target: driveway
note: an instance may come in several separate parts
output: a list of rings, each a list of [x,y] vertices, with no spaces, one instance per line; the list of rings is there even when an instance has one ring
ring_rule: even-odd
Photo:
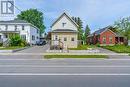
[[[49,45],[47,44],[43,46],[34,46],[24,50],[16,52],[19,53],[45,53],[46,51],[49,47]]]
[[[102,53],[106,53],[111,54],[113,55],[109,55],[108,54],[109,58],[114,59],[130,59],[130,56],[124,55],[117,55],[120,54],[115,52],[102,48],[96,48],[101,51],[99,52]]]

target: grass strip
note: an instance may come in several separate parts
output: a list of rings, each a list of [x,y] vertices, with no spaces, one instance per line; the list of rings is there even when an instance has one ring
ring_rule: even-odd
[[[106,55],[46,55],[43,57],[47,59],[56,58],[108,58],[108,56]]]

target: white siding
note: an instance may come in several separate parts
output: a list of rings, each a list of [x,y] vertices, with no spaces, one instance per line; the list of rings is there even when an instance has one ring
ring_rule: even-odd
[[[30,25],[24,25],[24,30],[22,30],[22,26],[18,26],[18,27],[20,31],[20,35],[26,35],[26,39],[27,43],[31,43],[30,38]]]
[[[56,22],[54,26],[52,26],[52,30],[61,29],[67,29],[76,30],[77,32],[77,28],[65,15],[63,16],[62,17],[62,18]],[[66,23],[64,27],[63,26],[63,25],[61,24]]]
[[[9,31],[15,31],[15,26],[17,26],[17,31],[19,31],[20,37],[22,35],[26,35],[26,42],[30,44],[36,44],[36,42],[40,40],[39,38],[39,37],[40,37],[38,32],[37,34],[37,28],[33,27],[29,24],[9,24],[7,29],[7,33]],[[6,25],[8,24],[4,24],[0,25],[0,31],[6,31]],[[0,33],[1,36],[2,34],[2,39],[6,39],[5,38],[3,33]],[[35,37],[35,40],[32,40],[32,35],[36,36]],[[24,30],[23,31],[22,26],[24,26]],[[37,38],[37,37],[38,37],[38,38]]]
[[[36,44],[36,41],[37,43],[40,39],[39,40],[40,35],[41,34],[37,33],[37,28],[35,28],[31,26],[30,29],[30,40],[32,44]],[[32,36],[36,37],[35,38],[35,40],[32,40]],[[38,38],[37,39],[37,37],[38,37]]]

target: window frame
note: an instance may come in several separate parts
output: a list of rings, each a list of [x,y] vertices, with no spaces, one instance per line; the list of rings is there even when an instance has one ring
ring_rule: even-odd
[[[25,27],[26,26],[22,25],[22,30],[25,30]]]
[[[104,45],[105,43],[106,45],[106,35],[105,37],[104,35],[102,40],[104,41],[102,41]]]
[[[68,23],[64,22],[62,23],[62,27],[66,27],[64,26]]]
[[[73,37],[72,36],[71,41],[75,41],[75,38]]]
[[[35,36],[33,34],[32,36],[32,40],[34,41],[35,40]]]
[[[109,36],[109,42],[111,45],[113,41],[113,37],[111,36]]]
[[[67,41],[67,37],[64,37],[64,41]]]

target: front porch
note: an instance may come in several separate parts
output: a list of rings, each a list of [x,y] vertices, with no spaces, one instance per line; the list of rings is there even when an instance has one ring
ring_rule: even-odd
[[[125,38],[123,37],[115,37],[115,44],[124,44],[125,42]]]
[[[4,33],[0,34],[0,43],[3,43],[4,42],[10,38],[19,34],[20,33],[14,32],[2,32]]]

